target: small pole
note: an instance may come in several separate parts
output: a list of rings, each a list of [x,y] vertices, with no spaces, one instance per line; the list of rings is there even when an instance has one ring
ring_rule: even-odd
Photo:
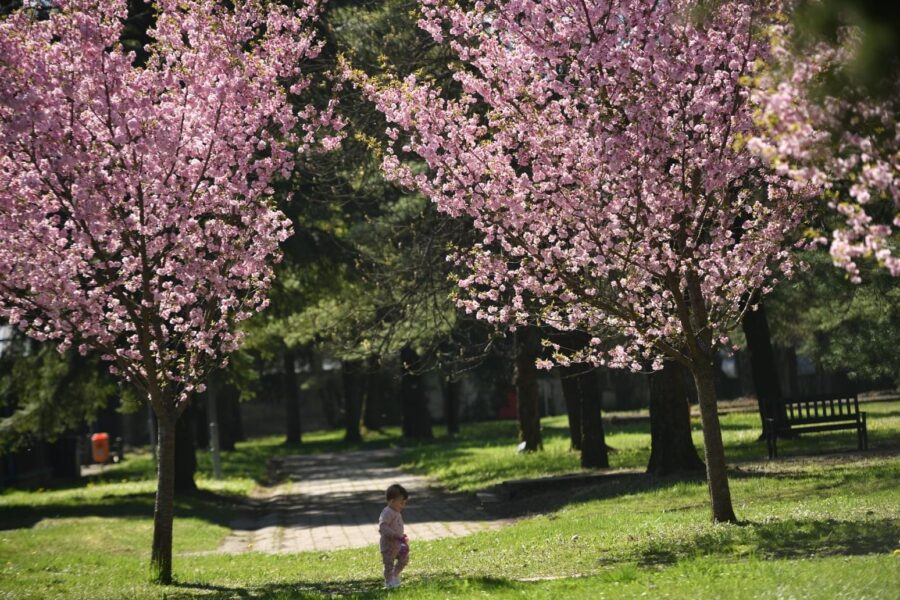
[[[213,469],[213,478],[217,480],[222,479],[221,463],[220,456],[217,409],[216,397],[213,393],[213,388],[211,381],[207,388],[207,395],[209,426],[210,449]]]

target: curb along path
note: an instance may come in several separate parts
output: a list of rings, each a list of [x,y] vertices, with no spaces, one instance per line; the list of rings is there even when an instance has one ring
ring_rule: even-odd
[[[470,496],[450,493],[430,487],[427,478],[408,474],[387,465],[387,461],[399,451],[391,449],[339,453],[287,456],[279,459],[280,471],[291,482],[277,486],[273,494],[261,496],[261,508],[231,522],[232,531],[217,551],[224,553],[236,553],[252,551],[279,553],[334,550],[378,544],[377,519],[385,504],[384,491],[392,483],[402,484],[410,492],[410,501],[403,513],[406,531],[412,542],[465,535],[479,531],[499,528],[511,520],[494,518],[482,511]]]

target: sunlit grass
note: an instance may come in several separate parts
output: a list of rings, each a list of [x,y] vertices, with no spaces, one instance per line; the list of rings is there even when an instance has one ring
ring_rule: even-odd
[[[733,497],[741,525],[711,525],[706,488],[702,478],[684,480],[633,475],[561,492],[549,490],[535,498],[540,511],[498,531],[427,542],[413,540],[412,560],[404,586],[390,598],[630,598],[638,596],[684,598],[893,598],[900,587],[900,556],[893,555],[900,542],[900,470],[896,449],[900,433],[900,402],[868,404],[872,453],[856,453],[853,431],[803,437],[780,445],[785,460],[766,462],[756,414],[740,413],[722,416]],[[395,429],[360,446],[345,447],[339,431],[306,434],[301,448],[288,448],[276,437],[239,442],[237,451],[223,454],[224,481],[211,480],[208,453],[199,452],[198,484],[204,493],[178,498],[174,538],[176,586],[158,587],[146,582],[152,532],[153,464],[148,454],[137,453],[83,485],[41,490],[5,490],[0,496],[0,598],[176,598],[180,597],[271,598],[387,597],[379,582],[380,562],[375,548],[279,555],[252,553],[233,555],[210,554],[223,540],[242,496],[266,478],[265,460],[272,455],[397,445],[401,450],[397,460],[458,490],[473,490],[507,479],[578,471],[578,455],[569,451],[564,416],[544,419],[545,453],[515,454],[515,423],[497,422],[464,425],[462,435],[452,440],[436,427],[437,441],[404,446]],[[643,469],[650,448],[646,423],[607,427],[607,442],[619,451],[610,456],[614,467]]]

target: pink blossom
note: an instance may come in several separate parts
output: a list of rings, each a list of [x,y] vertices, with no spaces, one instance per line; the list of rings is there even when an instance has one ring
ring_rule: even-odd
[[[736,0],[720,3],[702,23],[691,15],[692,2],[637,0],[499,0],[462,6],[443,0],[422,0],[422,26],[438,41],[445,41],[464,63],[455,74],[463,93],[452,96],[416,78],[358,78],[358,83],[387,119],[389,143],[383,164],[386,177],[422,192],[450,216],[470,216],[483,241],[460,253],[460,306],[483,319],[512,326],[534,321],[561,330],[581,330],[593,334],[591,344],[573,355],[558,349],[552,359],[559,365],[574,360],[638,370],[660,355],[686,362],[703,362],[739,319],[746,299],[753,291],[768,289],[775,272],[792,273],[791,237],[809,205],[809,188],[796,183],[791,173],[768,167],[753,149],[762,149],[747,81],[753,62],[768,55],[767,41],[752,34],[772,16],[767,4]],[[418,154],[428,169],[414,175],[399,157],[399,152]]]
[[[895,256],[900,221],[881,223],[874,219],[887,205],[893,214],[900,210],[900,125],[897,118],[900,99],[900,82],[892,82],[895,92],[882,98],[867,97],[862,90],[844,89],[840,95],[822,95],[821,76],[831,70],[839,69],[851,61],[860,38],[852,29],[844,30],[839,46],[820,44],[798,55],[790,50],[791,27],[782,25],[771,27],[772,59],[757,72],[754,99],[760,107],[759,121],[764,127],[747,143],[753,152],[792,178],[796,188],[805,187],[826,197],[825,205],[843,216],[845,225],[831,232],[830,252],[835,265],[846,270],[854,282],[860,282],[858,260],[871,257],[895,276],[900,275],[900,257]]]
[[[323,129],[333,136],[331,112],[309,109],[299,116],[291,109],[282,80],[301,90],[309,84],[300,67],[320,51],[310,25],[318,10],[312,1],[295,10],[251,0],[232,11],[214,0],[161,0],[146,65],[138,68],[119,42],[126,9],[125,0],[68,0],[47,20],[33,21],[22,11],[0,21],[0,313],[33,337],[56,340],[62,348],[78,341],[80,351],[99,350],[116,372],[150,394],[158,414],[175,415],[193,389],[200,390],[206,370],[238,345],[241,335],[235,324],[263,307],[274,264],[280,257],[278,243],[290,234],[290,221],[272,206],[270,181],[293,168],[293,144],[308,152]]]

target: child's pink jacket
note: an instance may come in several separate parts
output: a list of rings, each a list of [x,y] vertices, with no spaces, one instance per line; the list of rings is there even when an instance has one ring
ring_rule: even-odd
[[[404,534],[404,526],[401,514],[390,507],[386,506],[381,513],[379,518],[380,548],[382,552],[399,550],[400,539]]]

